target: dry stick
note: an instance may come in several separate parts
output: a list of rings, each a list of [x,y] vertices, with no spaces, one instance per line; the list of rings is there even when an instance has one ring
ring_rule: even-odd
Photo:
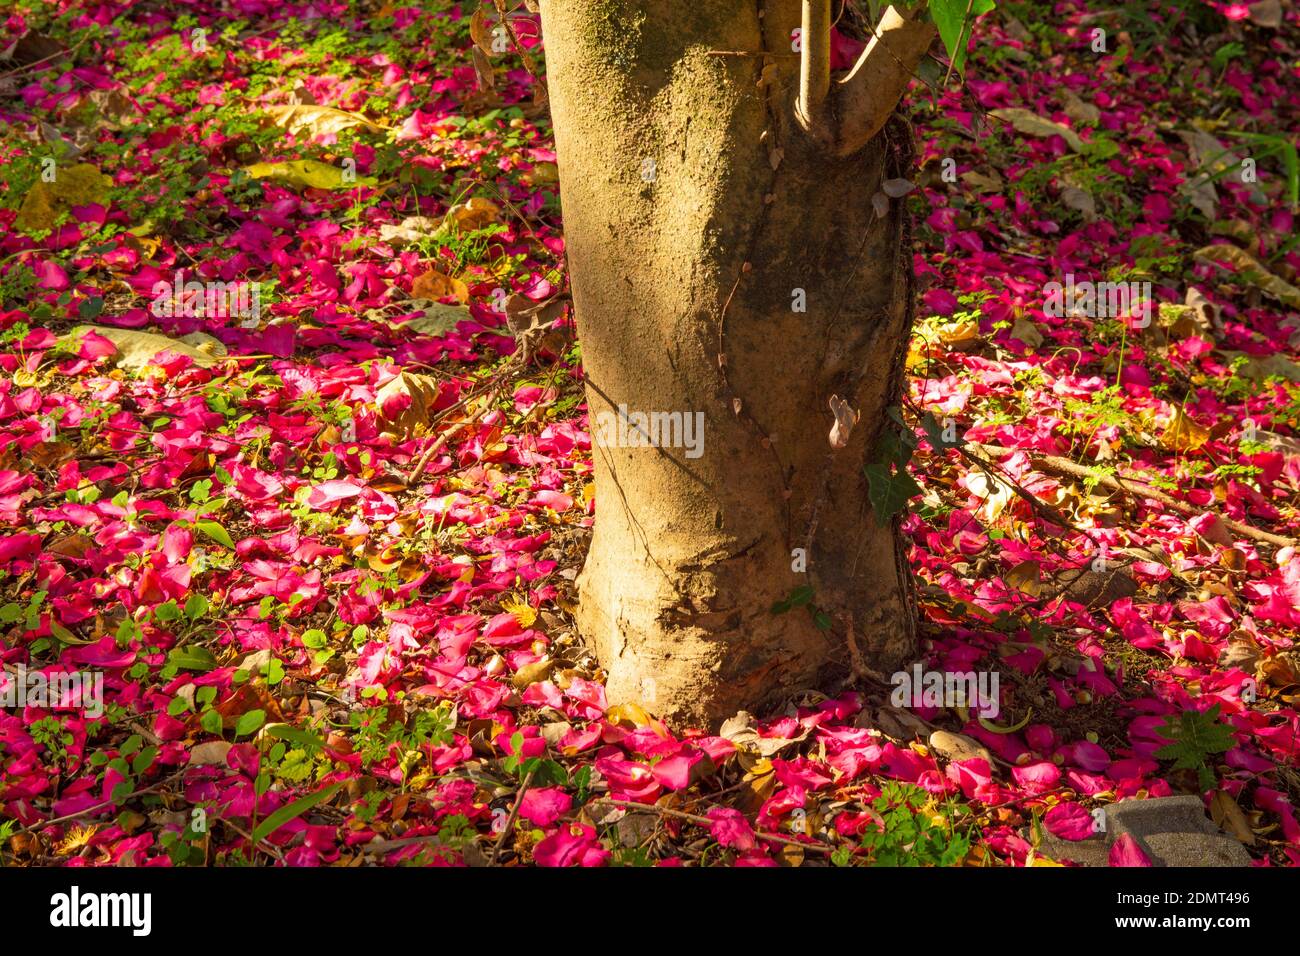
[[[1008,476],[1000,464],[974,455],[967,451],[967,447],[979,447],[968,441],[965,446],[951,446],[967,463],[978,466],[990,477],[1008,487],[1036,513],[1048,521],[1063,528],[1076,530],[1089,540],[1096,548],[1102,545],[1092,536],[1091,529],[1075,527],[1069,519],[1030,493],[1016,481]],[[1054,552],[1067,560],[1075,560],[1062,548],[1055,548]],[[1045,537],[1045,541],[1050,547],[1055,543],[1051,537]]]
[[[138,789],[127,795],[120,800],[109,799],[81,810],[25,827],[20,828],[16,833],[34,833],[60,823],[67,822],[112,806],[119,803],[123,804],[132,798],[164,787],[182,777],[188,767],[150,786]]]
[[[527,772],[522,782],[513,806],[500,835],[498,837],[488,864],[490,866],[495,866],[506,837],[512,830],[522,804],[523,799],[533,778],[536,769],[535,767]]]
[[[221,819],[219,821],[249,841],[255,851],[265,852],[274,857],[277,861],[282,862],[284,858],[283,853],[279,848],[267,842],[265,838],[258,842],[254,842],[252,834],[229,820]]]
[[[90,38],[87,36],[78,41],[75,45],[67,50],[62,50],[0,74],[0,79],[7,79],[28,71],[43,64],[47,64],[62,57],[66,57],[71,61],[73,54]]]
[[[418,483],[433,456],[446,446],[449,441],[491,408],[491,399],[485,405],[485,411],[471,417],[454,425],[436,439],[421,456],[411,474],[404,482],[409,488]],[[472,392],[444,411],[443,416],[467,404],[477,397],[498,390],[504,382],[504,373],[512,367],[508,364],[482,388]]]
[[[1026,451],[1035,466],[1054,473],[1095,482],[1103,487],[1135,497],[1149,498],[1187,515],[1194,515],[1203,510],[1196,506],[1181,502],[1139,480],[1106,475],[1099,475],[1089,468],[1062,457]],[[1299,540],[1261,530],[1234,520],[1212,509],[1207,509],[1230,530],[1250,539],[1280,547],[1300,547]],[[967,443],[983,452],[996,457],[1005,457],[1020,449],[1011,449],[1000,446]]]
[[[421,456],[411,474],[407,477],[406,482],[407,487],[412,487],[418,484],[432,457],[445,447],[451,439],[455,437],[470,424],[471,419],[457,423],[440,435]]]
[[[628,810],[643,812],[652,812],[680,819],[706,827],[711,827],[714,821],[707,817],[658,806],[606,798],[599,798],[591,802],[595,804],[602,804]],[[821,842],[804,842],[761,831],[755,831],[755,836],[760,839],[797,847],[801,849],[828,854],[833,853],[836,848]]]

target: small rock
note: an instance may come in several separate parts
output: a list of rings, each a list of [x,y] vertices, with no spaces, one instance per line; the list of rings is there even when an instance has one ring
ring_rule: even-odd
[[[1067,841],[1044,831],[1037,849],[1039,855],[1058,862],[1070,861],[1086,866],[1109,866],[1109,849],[1123,833],[1131,836],[1154,866],[1232,867],[1249,866],[1252,858],[1240,841],[1223,833],[1207,815],[1201,798],[1193,795],[1125,800],[1104,807],[1106,831],[1081,841]]]
[[[1107,841],[1113,843],[1122,833],[1128,833],[1135,839],[1155,866],[1248,866],[1252,862],[1249,853],[1240,842],[1222,833],[1207,816],[1201,798],[1193,795],[1123,801],[1105,807]]]
[[[930,748],[950,760],[961,760],[981,758],[992,764],[992,758],[990,752],[976,741],[968,736],[938,730],[929,735],[928,744]]]
[[[1072,862],[1082,866],[1099,867],[1109,866],[1108,857],[1109,852],[1106,839],[1100,835],[1079,841],[1065,840],[1045,831],[1037,850],[1037,855],[1058,862]]]

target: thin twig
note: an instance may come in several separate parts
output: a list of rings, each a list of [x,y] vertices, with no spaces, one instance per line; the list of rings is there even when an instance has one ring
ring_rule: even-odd
[[[711,827],[714,821],[707,817],[650,804],[644,804],[607,798],[599,798],[591,802],[629,810],[644,812],[652,812],[680,819],[706,827]],[[797,847],[814,852],[829,854],[835,851],[836,847],[817,841],[805,842],[762,831],[755,831],[755,838]]]
[[[1089,468],[1062,457],[999,446],[969,443],[968,445],[994,457],[1006,457],[1018,450],[1025,451],[1036,468],[1058,474],[1090,481],[1109,489],[1137,498],[1149,498],[1188,516],[1204,512],[1214,515],[1230,530],[1243,537],[1278,547],[1300,547],[1300,540],[1261,530],[1223,515],[1211,508],[1203,508],[1180,501],[1138,479],[1100,474]]]
[[[149,786],[133,791],[119,800],[110,799],[91,806],[84,809],[19,829],[16,833],[35,833],[55,825],[73,820],[118,804],[123,804],[132,798],[164,787],[180,778],[186,771],[188,767],[165,779]]]
[[[514,804],[502,830],[494,846],[492,854],[489,859],[488,866],[495,866],[498,858],[507,836],[512,830],[524,797],[536,771],[536,766],[525,775],[518,792]]]
[[[420,481],[431,459],[462,431],[470,425],[475,423],[479,417],[491,408],[492,402],[490,397],[484,406],[484,411],[455,424],[440,435],[422,454],[411,473],[405,480],[406,487],[413,487]],[[490,392],[495,396],[495,391],[502,386],[504,375],[496,375],[484,387],[475,391],[444,411],[443,417],[460,406],[466,405],[476,397]]]

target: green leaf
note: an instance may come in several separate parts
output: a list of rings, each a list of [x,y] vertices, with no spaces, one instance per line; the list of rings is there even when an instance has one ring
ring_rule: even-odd
[[[234,549],[235,544],[231,537],[224,527],[218,522],[210,520],[203,520],[195,523],[196,529],[227,548]]]
[[[266,716],[265,711],[258,709],[247,712],[240,716],[235,727],[236,736],[249,736],[256,732],[264,723]]]
[[[68,645],[85,645],[95,643],[99,639],[95,637],[83,638],[79,638],[65,626],[56,621],[51,620],[49,624],[52,635],[62,643]]]
[[[222,719],[220,713],[215,710],[207,710],[202,715],[200,719],[200,726],[206,731],[211,734],[220,735],[222,728]]]
[[[168,657],[168,663],[184,669],[204,671],[213,669],[218,665],[215,656],[205,648],[197,646],[189,646],[187,647],[176,647],[171,650]]]
[[[922,490],[905,468],[892,469],[890,464],[866,464],[863,468],[869,483],[868,496],[879,526],[887,524],[895,515],[905,511],[909,499],[920,494]]]
[[[965,441],[959,435],[949,441],[944,435],[945,428],[932,412],[926,412],[922,419],[922,425],[933,450],[938,451],[951,447],[961,447]]]
[[[772,614],[783,614],[794,608],[809,604],[813,598],[815,592],[811,586],[804,585],[795,588],[784,600],[775,603],[772,608]]]
[[[158,753],[157,747],[151,746],[141,751],[132,762],[132,770],[134,774],[138,776],[142,774],[151,766]]]
[[[318,189],[335,190],[377,185],[377,180],[373,177],[360,176],[346,177],[342,168],[313,160],[296,160],[287,162],[257,163],[242,168],[244,172],[253,179],[271,179],[297,189],[314,188]]]
[[[153,609],[155,617],[158,621],[169,622],[178,619],[181,615],[181,610],[176,604],[174,600],[169,600]]]
[[[928,7],[952,64],[952,69],[964,78],[964,67],[967,54],[967,44],[972,32],[974,19],[993,10],[995,6],[994,0],[929,0]]]
[[[1209,790],[1214,784],[1214,777],[1209,765],[1209,759],[1213,754],[1225,752],[1235,744],[1231,729],[1219,721],[1220,704],[1215,703],[1207,712],[1184,711],[1177,721],[1167,717],[1164,724],[1156,729],[1158,734],[1173,742],[1155,751],[1157,759],[1174,761],[1173,768],[1196,770],[1202,787]]]
[[[310,752],[314,752],[324,749],[327,744],[321,738],[309,732],[288,724],[274,724],[267,727],[266,734],[273,738],[290,742]]]
[[[83,321],[90,322],[95,320],[101,314],[104,304],[103,298],[98,296],[93,296],[82,300],[78,306],[78,312],[79,318]]]
[[[205,615],[209,608],[209,603],[205,596],[196,593],[191,595],[187,600],[184,606],[184,611],[185,615],[191,622]]]
[[[315,806],[333,797],[342,788],[342,783],[335,783],[280,808],[267,817],[252,833],[252,841],[257,844],[282,826],[306,812]]]

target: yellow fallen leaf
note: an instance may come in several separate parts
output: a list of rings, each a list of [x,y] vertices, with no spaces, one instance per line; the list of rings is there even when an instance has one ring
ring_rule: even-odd
[[[383,573],[396,569],[402,564],[403,556],[390,547],[384,549],[380,552],[366,555],[367,564],[372,570]]]
[[[1006,584],[1033,597],[1037,597],[1041,593],[1042,587],[1039,563],[1032,561],[1024,561],[1011,568],[1005,575]]]
[[[643,707],[639,704],[634,702],[627,702],[611,707],[606,714],[606,720],[610,723],[632,729],[649,728],[662,738],[668,739],[669,732],[663,722],[655,718]]]
[[[470,319],[471,315],[468,308],[462,305],[453,306],[434,302],[424,310],[424,314],[415,317],[395,327],[409,330],[421,334],[436,336],[443,335],[454,330],[459,322]]]
[[[388,429],[408,437],[429,424],[432,406],[439,393],[438,381],[432,377],[403,371],[377,391],[375,399],[379,419]]]
[[[1235,274],[1291,308],[1300,308],[1300,289],[1268,271],[1258,260],[1240,248],[1224,243],[1202,247],[1195,253],[1196,257],[1212,263],[1228,262],[1232,267]]]
[[[255,179],[270,179],[298,189],[311,188],[331,190],[352,188],[363,185],[374,186],[378,182],[372,177],[357,176],[346,182],[343,168],[313,160],[295,160],[275,163],[256,163],[242,168],[244,173]]]
[[[211,352],[158,333],[137,330],[91,325],[76,326],[71,332],[60,338],[60,344],[75,350],[82,337],[91,332],[95,333],[111,341],[118,350],[112,359],[120,368],[143,369],[153,364],[156,357],[163,352],[172,352],[190,357],[196,366],[207,368],[215,364],[216,359]]]
[[[1085,145],[1077,133],[1068,127],[1034,113],[1028,109],[1013,107],[991,110],[991,115],[1008,121],[1018,132],[1038,138],[1048,138],[1055,135],[1061,136],[1073,151],[1081,153],[1085,151]]]
[[[1256,841],[1255,835],[1244,812],[1233,797],[1225,791],[1219,790],[1212,795],[1209,807],[1212,818],[1216,825],[1230,833],[1246,846],[1253,846]]]
[[[496,52],[492,49],[492,36],[488,26],[487,19],[481,7],[472,14],[470,25],[470,32],[472,40],[484,55],[491,56]]]
[[[523,178],[534,186],[558,183],[559,179],[558,165],[552,163],[542,162],[535,165]]]
[[[778,853],[786,865],[792,867],[799,867],[803,864],[805,857],[805,852],[801,847],[791,844],[782,844]]]
[[[1185,413],[1181,407],[1175,407],[1174,414],[1160,437],[1160,443],[1169,450],[1182,452],[1193,451],[1203,446],[1210,436],[1209,430],[1199,425]]]
[[[555,667],[556,662],[548,657],[523,666],[518,669],[512,679],[512,685],[518,690],[523,690],[533,684],[547,679]]]
[[[48,231],[53,228],[58,215],[74,206],[108,203],[112,180],[91,164],[83,163],[66,168],[56,168],[51,183],[39,178],[27,192],[14,223],[16,229],[29,233]]]
[[[359,114],[324,106],[304,104],[269,106],[263,109],[275,125],[291,132],[303,129],[309,130],[313,136],[336,134],[347,129],[360,128],[370,132],[379,132],[386,128]]]
[[[1245,360],[1239,371],[1241,377],[1255,381],[1263,381],[1271,377],[1281,378],[1291,382],[1300,382],[1300,364],[1284,355],[1276,353],[1265,356],[1251,356],[1241,352],[1228,351],[1224,353],[1231,361],[1240,358]]]
[[[415,278],[412,284],[411,293],[412,298],[421,298],[435,300],[453,296],[465,304],[469,297],[469,291],[466,284],[437,270],[430,270]]]
[[[980,340],[978,323],[969,320],[946,323],[938,327],[936,331],[940,342],[949,349],[963,351],[974,347]]]
[[[499,221],[500,217],[500,208],[488,200],[476,197],[454,206],[447,212],[443,222],[444,226],[454,224],[462,233],[482,229]]]

